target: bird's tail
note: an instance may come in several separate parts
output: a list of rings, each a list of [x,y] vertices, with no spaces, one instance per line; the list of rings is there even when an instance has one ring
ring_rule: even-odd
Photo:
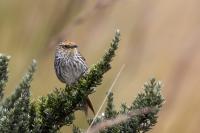
[[[92,104],[88,96],[85,100],[85,113],[87,117],[88,115],[88,108],[92,111],[95,116],[95,112]]]

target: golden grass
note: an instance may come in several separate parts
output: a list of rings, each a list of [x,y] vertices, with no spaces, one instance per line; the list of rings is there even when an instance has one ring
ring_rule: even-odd
[[[121,65],[125,63],[126,67],[117,84],[114,92],[116,105],[125,101],[130,103],[140,89],[140,88],[147,79],[153,76],[163,81],[165,86],[163,92],[166,98],[166,103],[160,115],[158,123],[152,131],[155,133],[160,132],[164,133],[175,132],[188,133],[200,131],[199,123],[200,119],[200,101],[199,88],[200,76],[199,72],[200,62],[200,49],[199,6],[200,2],[193,0],[188,1],[176,0],[159,1],[155,0],[98,0],[94,2],[91,0],[59,0],[36,0],[32,1],[22,0],[0,0],[0,52],[8,54],[12,56],[10,64],[10,78],[6,93],[8,95],[19,81],[27,66],[34,57],[38,62],[38,70],[33,82],[32,93],[33,97],[37,97],[46,94],[54,88],[64,86],[57,79],[54,73],[53,63],[54,55],[54,47],[59,40],[66,39],[72,40],[78,43],[81,51],[87,60],[88,64],[93,64],[101,56],[108,45],[115,29],[120,28],[122,36],[121,45],[117,55],[113,63],[113,69],[106,74],[103,85],[97,89],[97,91],[91,98],[94,104],[95,108],[99,107],[102,100],[114,77]],[[78,123],[82,128],[86,126],[84,117],[79,114],[78,118],[83,119]],[[69,130],[63,129],[64,132]]]

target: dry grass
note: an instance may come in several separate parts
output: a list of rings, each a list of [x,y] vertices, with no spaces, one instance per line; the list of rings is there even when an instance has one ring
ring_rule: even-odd
[[[101,56],[108,45],[115,29],[120,28],[122,36],[121,45],[116,58],[113,63],[113,68],[105,77],[104,83],[91,98],[96,108],[98,108],[104,97],[106,91],[109,87],[115,75],[122,64],[126,64],[126,68],[116,84],[115,93],[115,100],[117,105],[125,101],[130,103],[137,94],[138,90],[149,77],[153,76],[164,81],[165,88],[163,92],[166,98],[166,103],[159,117],[159,122],[152,131],[155,133],[162,131],[162,133],[177,132],[185,133],[198,132],[200,129],[199,125],[200,119],[200,103],[199,88],[200,76],[199,72],[200,62],[200,41],[199,37],[200,33],[199,21],[200,21],[199,13],[200,11],[199,6],[200,2],[196,0],[185,1],[179,0],[148,0],[99,0],[95,2],[91,0],[58,0],[36,0],[32,1],[22,0],[0,0],[0,52],[6,53],[12,56],[10,71],[10,80],[6,94],[9,94],[18,82],[28,64],[30,64],[32,58],[36,58],[39,64],[37,73],[34,80],[32,93],[33,97],[44,95],[50,91],[55,87],[63,86],[57,79],[54,73],[53,65],[54,49],[56,42],[64,38],[77,42],[80,46],[81,53],[85,56],[89,64],[94,63]],[[78,115],[82,127],[86,127],[84,116]]]

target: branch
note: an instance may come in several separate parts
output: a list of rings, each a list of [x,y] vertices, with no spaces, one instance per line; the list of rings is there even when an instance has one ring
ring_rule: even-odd
[[[8,64],[10,57],[11,56],[5,56],[7,55],[0,54],[0,101],[1,101],[4,95],[4,92],[3,92],[8,79],[8,74],[7,76],[8,72]]]
[[[135,116],[143,116],[149,113],[157,112],[156,111],[156,109],[155,108],[151,108],[145,107],[147,108],[139,109],[138,109],[134,111],[129,112],[126,114],[119,114],[114,118],[109,119],[105,119],[102,121],[98,123],[88,130],[87,133],[95,133],[100,132],[100,131],[105,129],[110,128],[116,125],[127,122],[127,121]]]

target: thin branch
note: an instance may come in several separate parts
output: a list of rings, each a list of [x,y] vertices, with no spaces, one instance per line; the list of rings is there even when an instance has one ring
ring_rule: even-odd
[[[93,128],[88,129],[86,133],[96,133],[106,128],[112,127],[113,126],[127,121],[131,118],[135,116],[144,115],[150,113],[156,112],[157,110],[157,108],[153,107],[154,108],[149,107],[145,107],[147,108],[137,109],[132,111],[126,114],[120,114],[118,115],[114,118],[110,119],[106,119],[92,127]]]
[[[108,92],[103,101],[96,114],[93,120],[87,130],[87,133],[88,133],[88,132],[92,126],[98,116],[98,115],[106,101],[108,96],[112,90],[117,80],[118,80],[121,73],[124,69],[125,68],[125,64],[123,64],[115,78],[111,86],[108,91]]]

